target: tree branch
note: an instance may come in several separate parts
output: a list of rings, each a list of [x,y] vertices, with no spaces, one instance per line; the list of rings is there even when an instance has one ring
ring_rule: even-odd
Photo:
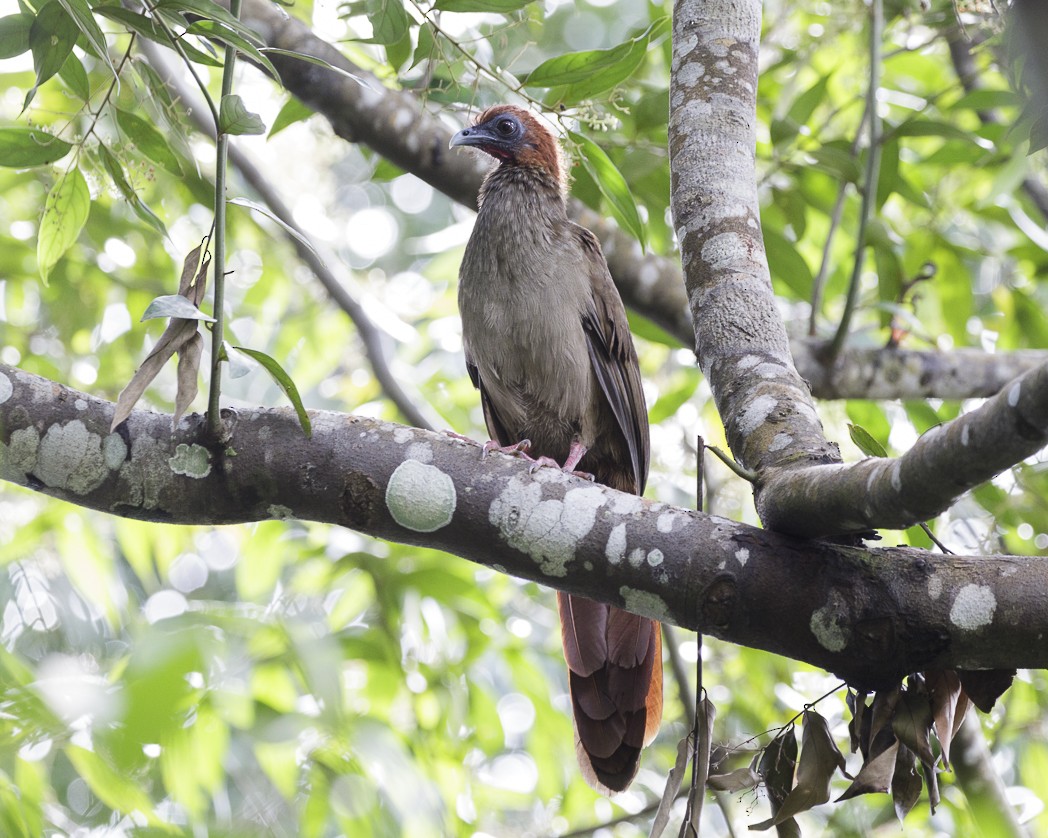
[[[487,166],[476,156],[447,154],[447,144],[453,131],[425,109],[421,101],[412,92],[387,88],[373,75],[350,62],[335,47],[315,35],[306,24],[287,16],[279,7],[261,0],[244,0],[241,18],[272,46],[313,55],[364,80],[364,85],[324,68],[282,55],[269,55],[285,88],[327,118],[338,137],[365,145],[463,205],[475,207],[477,193]],[[796,341],[792,345],[798,369],[817,398],[963,398],[992,395],[1014,377],[1029,368],[1033,361],[1012,362],[1003,356],[969,354],[965,362],[986,368],[971,378],[978,391],[964,390],[964,376],[954,377],[941,353],[902,352],[891,349],[845,349],[842,354],[851,363],[859,363],[865,375],[849,375],[840,364],[830,369],[815,353],[823,344],[817,341]],[[693,347],[695,334],[679,265],[673,260],[643,253],[637,242],[575,199],[570,202],[572,217],[599,237],[617,287],[626,305],[678,339],[683,347]],[[906,370],[916,370],[916,376],[896,375],[904,356]],[[948,376],[939,392],[938,372]],[[1048,353],[1041,353],[1039,363],[1048,360]]]
[[[626,607],[632,611],[737,643],[804,660],[867,689],[896,683],[905,673],[930,668],[1048,667],[1048,610],[1041,592],[1048,588],[1048,559],[1010,556],[982,557],[941,556],[914,549],[872,549],[797,540],[697,512],[643,500],[548,468],[529,475],[527,463],[498,454],[481,461],[478,448],[451,437],[371,419],[312,411],[313,437],[306,440],[291,408],[223,412],[231,434],[225,448],[211,440],[200,415],[185,417],[173,434],[168,415],[137,410],[114,434],[108,431],[115,405],[14,368],[0,365],[0,478],[82,506],[127,517],[181,524],[223,524],[291,517],[337,524],[383,539],[440,549],[513,575]]]

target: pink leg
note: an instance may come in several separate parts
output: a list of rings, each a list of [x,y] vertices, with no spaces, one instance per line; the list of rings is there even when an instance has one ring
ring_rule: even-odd
[[[574,470],[576,466],[587,452],[587,448],[577,441],[573,441],[566,459],[562,466],[550,457],[542,456],[536,459],[530,469],[532,473],[539,467],[546,466],[557,468],[568,473],[591,481],[595,479],[592,474]]]

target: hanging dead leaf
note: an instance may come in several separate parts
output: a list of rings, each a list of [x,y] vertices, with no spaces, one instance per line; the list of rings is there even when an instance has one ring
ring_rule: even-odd
[[[800,813],[830,800],[830,783],[836,770],[845,768],[845,760],[832,738],[826,720],[816,711],[809,709],[804,712],[804,721],[800,759],[797,769],[797,783],[785,799],[773,818],[751,828],[755,829],[778,825]]]
[[[178,351],[180,355],[175,423],[196,395],[196,372],[199,368],[200,356],[199,348],[190,348],[182,355],[182,348],[195,337],[199,338],[197,320],[172,317],[157,343],[118,397],[111,426],[111,432],[129,417],[135,405],[166,363]],[[184,261],[179,284],[179,293],[196,307],[203,298],[210,259],[206,258],[201,262],[203,243],[188,253]],[[197,367],[193,372],[192,395],[186,396],[189,392],[187,380],[191,366]],[[183,358],[187,359],[183,368]]]
[[[934,765],[923,762],[921,764],[923,776],[928,789],[928,793],[930,812],[934,815],[940,799],[937,775]]]
[[[865,764],[846,791],[835,802],[840,802],[863,794],[874,793],[883,793],[888,791],[894,772],[899,744],[896,740],[892,745],[883,751],[876,757]]]
[[[177,369],[177,386],[174,413],[172,419],[172,429],[176,428],[179,421],[197,394],[198,388],[198,378],[203,348],[203,339],[200,333],[196,332],[187,340],[179,350],[179,357]]]
[[[865,759],[868,753],[870,717],[866,703],[867,693],[858,691],[853,693],[849,690],[846,697],[846,702],[852,714],[852,718],[849,724],[850,748],[851,752],[855,753],[861,750]]]
[[[954,722],[962,694],[959,676],[953,670],[933,670],[924,673],[925,681],[929,694],[934,728],[940,745],[943,764],[946,769],[950,769],[949,757],[951,744],[955,731]]]
[[[779,810],[788,796],[793,784],[793,778],[797,757],[797,745],[795,727],[791,724],[766,747],[758,766],[758,772],[765,784],[773,814],[772,818],[759,824],[751,825],[749,829],[755,831],[765,830],[775,825],[779,836],[800,836],[800,831],[796,821],[791,819],[774,825],[774,816]]]
[[[649,832],[649,838],[657,838],[662,835],[667,825],[673,804],[676,799],[686,773],[689,760],[693,753],[693,732],[689,734],[678,742],[677,755],[674,766],[668,774],[663,796]]]
[[[956,670],[964,691],[979,710],[985,713],[989,713],[1000,696],[1009,688],[1016,673],[1015,668],[1005,670]]]
[[[712,789],[720,791],[734,792],[755,787],[760,781],[760,777],[752,766],[745,766],[724,774],[711,775],[707,781],[707,786]]]
[[[149,384],[153,381],[168,360],[189,340],[197,333],[197,321],[191,320],[176,319],[171,321],[152,351],[143,362],[128,384],[121,392],[118,397],[111,426],[112,433],[129,415]]]
[[[932,725],[932,709],[927,694],[920,690],[909,688],[901,693],[892,722],[892,729],[895,735],[905,746],[911,750],[923,761],[934,765],[935,757],[931,749],[930,736]]]
[[[870,709],[871,717],[870,741],[871,745],[870,754],[866,761],[879,755],[881,749],[876,749],[872,746],[880,739],[883,745],[882,731],[886,728],[890,729],[901,693],[901,684],[890,690],[883,690],[876,692]]]
[[[923,785],[920,775],[916,771],[917,758],[915,753],[903,744],[898,749],[894,773],[891,782],[891,791],[895,812],[901,823],[905,817],[913,808],[919,799]]]

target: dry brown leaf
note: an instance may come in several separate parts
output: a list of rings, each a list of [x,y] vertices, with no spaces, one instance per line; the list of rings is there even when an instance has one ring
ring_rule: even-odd
[[[933,718],[930,702],[927,694],[911,687],[901,693],[892,722],[892,730],[898,739],[924,762],[934,764],[935,758],[931,748],[930,739]]]
[[[866,703],[867,693],[857,691],[853,694],[848,690],[847,697],[847,704],[852,713],[852,719],[848,727],[849,731],[851,752],[855,753],[861,750],[864,758],[868,756],[870,717]]]
[[[943,764],[945,768],[950,769],[949,757],[952,740],[956,729],[954,725],[956,712],[960,707],[962,692],[959,678],[953,670],[932,670],[924,673],[926,685],[929,693],[934,727],[940,745]]]
[[[830,783],[836,770],[844,768],[845,760],[832,738],[826,720],[817,712],[809,709],[804,712],[804,723],[800,759],[797,769],[797,782],[773,817],[763,823],[769,826],[778,825],[800,813],[827,802],[830,797]]]
[[[895,741],[892,745],[864,765],[846,791],[835,802],[840,802],[863,794],[888,792],[895,769],[899,742]]]
[[[766,747],[759,763],[758,772],[764,782],[773,813],[777,813],[788,796],[792,787],[797,755],[797,747],[795,727],[791,724]],[[775,825],[779,836],[800,835],[799,827],[793,819],[776,824],[774,815],[769,820],[748,827],[753,831],[763,831]]]
[[[183,344],[197,334],[198,322],[193,320],[172,319],[156,345],[138,369],[128,384],[121,392],[118,397],[111,426],[112,433],[129,415],[149,384],[154,380],[165,364]]]
[[[984,713],[989,713],[1000,696],[1009,688],[1016,673],[1015,668],[1005,670],[957,670],[957,674],[965,692],[977,708]]]
[[[118,397],[111,426],[111,432],[127,419],[137,402],[165,364],[178,351],[180,355],[178,369],[178,385],[173,427],[196,395],[197,381],[202,341],[193,341],[194,336],[199,338],[198,320],[171,318],[167,327],[155,346]],[[198,306],[204,295],[210,256],[201,260],[204,244],[200,244],[185,256],[180,277],[178,294]],[[194,345],[182,352],[183,346],[192,341]]]
[[[667,825],[671,810],[685,776],[689,760],[693,752],[692,737],[690,733],[678,742],[676,762],[667,777],[663,796],[649,832],[649,838],[657,838],[662,835]]]
[[[752,767],[744,766],[724,774],[711,775],[707,781],[707,786],[712,789],[720,791],[733,792],[755,787],[760,781],[760,777]]]
[[[891,783],[891,791],[895,812],[901,823],[905,817],[913,808],[919,799],[923,785],[920,775],[916,771],[917,758],[915,753],[904,745],[900,745],[898,750],[895,768]]]
[[[179,358],[177,368],[177,387],[174,411],[172,419],[172,429],[176,428],[179,421],[197,394],[198,388],[198,378],[203,348],[203,338],[199,332],[195,332],[183,345],[178,352]]]

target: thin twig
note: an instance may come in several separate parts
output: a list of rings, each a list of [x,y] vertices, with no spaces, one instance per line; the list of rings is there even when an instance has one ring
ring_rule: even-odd
[[[406,421],[416,427],[433,430],[436,424],[404,389],[390,368],[384,347],[382,332],[367,315],[363,307],[348,291],[330,266],[338,263],[334,256],[322,252],[321,246],[295,223],[293,214],[274,186],[251,160],[249,155],[236,146],[230,146],[229,160],[262,201],[278,219],[298,232],[309,244],[283,230],[286,239],[295,249],[299,257],[310,269],[333,300],[351,320],[362,342],[365,356],[382,391],[398,409]],[[186,85],[171,73],[163,73],[164,80],[175,98],[189,104],[192,100]],[[187,107],[188,115],[200,131],[214,139],[215,129],[198,108]],[[140,48],[152,65],[159,70],[164,64],[160,51],[151,44],[143,42]]]
[[[824,359],[827,364],[832,365],[843,346],[849,332],[852,317],[857,307],[864,261],[867,235],[875,204],[881,151],[881,122],[877,113],[876,98],[880,82],[882,56],[881,52],[884,23],[882,0],[872,0],[870,24],[870,64],[867,106],[869,121],[867,164],[860,216],[860,224],[856,240],[856,254],[845,307],[837,330],[828,348]]]
[[[211,370],[207,415],[208,427],[214,437],[219,438],[223,436],[220,409],[221,375],[224,353],[224,312],[226,232],[226,176],[229,136],[216,122],[217,131],[214,212],[215,216],[213,318],[212,331]],[[226,45],[224,55],[220,105],[232,92],[236,50],[233,46]],[[239,18],[241,0],[231,0],[230,12],[234,18]]]

